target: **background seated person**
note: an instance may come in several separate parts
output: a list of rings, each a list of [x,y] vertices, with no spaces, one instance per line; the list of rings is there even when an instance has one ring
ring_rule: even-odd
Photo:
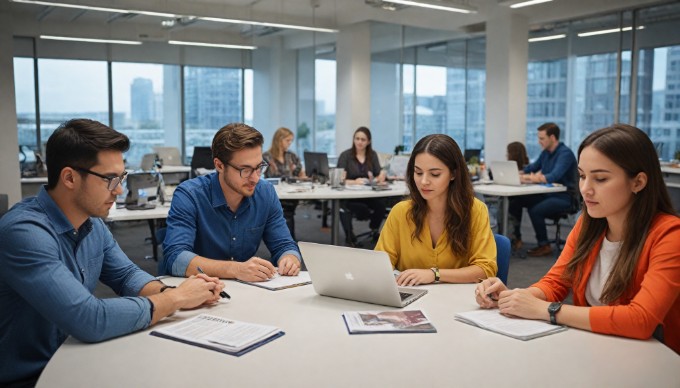
[[[342,152],[339,157],[337,167],[345,170],[345,185],[359,184],[380,183],[385,182],[385,175],[381,168],[378,156],[371,146],[371,131],[365,127],[360,127],[354,132],[352,148]],[[370,218],[369,224],[374,240],[378,239],[380,226],[386,213],[386,204],[382,198],[367,198],[363,199],[347,200],[342,202],[342,206],[361,218]],[[351,215],[342,212],[342,223],[346,233],[346,242],[350,245],[356,244],[356,238],[352,232]]]
[[[506,157],[508,161],[516,161],[518,168],[518,170],[523,171],[525,167],[529,165],[530,162],[527,153],[526,149],[523,143],[519,142],[512,142],[507,145],[506,152]]]
[[[484,308],[499,308],[501,313],[520,318],[543,320],[584,330],[646,340],[653,336],[680,354],[680,238],[680,220],[674,211],[664,182],[655,148],[646,134],[637,128],[622,123],[590,133],[579,147],[580,192],[584,200],[585,209],[569,236],[565,247],[556,263],[540,281],[529,288],[509,290],[498,278],[484,280],[476,289],[476,301]],[[562,305],[562,301],[572,292],[574,305]]]
[[[543,150],[537,160],[524,168],[524,173],[521,177],[524,183],[557,183],[567,187],[567,191],[558,193],[527,195],[511,197],[509,203],[509,213],[516,221],[511,245],[518,250],[522,245],[520,224],[521,226],[522,210],[526,206],[536,235],[537,247],[527,251],[528,256],[542,256],[550,254],[552,250],[547,236],[546,217],[568,211],[573,207],[573,203],[576,199],[577,171],[576,160],[573,152],[563,143],[559,141],[560,129],[555,123],[545,123],[538,128],[538,139]]]
[[[483,278],[495,276],[497,272],[495,240],[490,227],[486,205],[474,197],[471,180],[462,154],[456,142],[448,135],[436,134],[423,137],[416,145],[410,157],[407,169],[406,181],[410,191],[410,199],[398,203],[390,212],[375,249],[387,252],[395,268],[401,272],[397,279],[398,285],[407,286],[431,283],[438,281],[453,283],[471,283]]]
[[[276,264],[280,275],[298,275],[300,268],[300,252],[285,223],[280,203],[274,188],[270,183],[259,178],[268,167],[262,157],[263,135],[255,129],[242,123],[232,123],[220,129],[213,138],[212,151],[216,171],[211,174],[194,178],[179,185],[174,194],[167,220],[167,233],[163,244],[164,260],[159,263],[159,273],[177,276],[190,276],[196,274],[198,265],[208,275],[223,278],[234,278],[246,281],[264,281],[274,276]],[[271,253],[271,261],[253,257],[262,239]]]
[[[267,162],[269,166],[265,172],[265,178],[286,178],[295,177],[304,178],[306,177],[299,158],[295,153],[288,151],[294,139],[293,132],[287,128],[282,127],[277,129],[273,136],[271,148],[263,154],[263,158]],[[298,204],[298,200],[281,200],[282,211],[292,238],[296,241],[295,232],[295,224],[294,217],[296,208]]]
[[[0,386],[19,387],[34,386],[41,372],[62,343],[70,336],[84,342],[100,342],[144,329],[181,308],[192,308],[216,302],[224,285],[217,279],[202,275],[188,279],[179,286],[171,289],[132,263],[115,241],[102,219],[107,217],[117,195],[121,195],[126,173],[122,154],[129,149],[129,138],[96,121],[77,118],[64,123],[51,134],[46,145],[48,182],[35,197],[28,198],[13,207],[0,221],[0,329]],[[92,293],[100,281],[122,297],[99,299]]]

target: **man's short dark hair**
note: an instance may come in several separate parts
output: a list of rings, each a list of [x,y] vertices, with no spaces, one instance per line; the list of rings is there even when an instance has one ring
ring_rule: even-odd
[[[100,151],[116,151],[125,152],[129,149],[130,143],[127,136],[97,121],[86,119],[72,119],[60,125],[49,138],[46,145],[46,160],[48,180],[47,190],[55,188],[58,182],[62,170],[66,167],[77,167],[89,169],[98,163],[98,155]]]
[[[545,131],[548,137],[549,136],[555,136],[555,137],[558,141],[560,137],[560,129],[558,125],[554,123],[550,122],[542,125],[538,127],[537,131]]]
[[[263,135],[254,128],[242,123],[231,123],[221,128],[216,134],[213,139],[212,146],[212,154],[213,158],[217,158],[224,163],[229,163],[234,153],[241,150],[249,148],[254,148],[263,145],[264,141]]]

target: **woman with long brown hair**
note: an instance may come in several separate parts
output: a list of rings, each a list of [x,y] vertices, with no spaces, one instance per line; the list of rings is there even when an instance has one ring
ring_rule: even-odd
[[[294,134],[289,128],[281,127],[275,131],[270,149],[263,153],[263,159],[267,162],[269,166],[265,173],[265,178],[304,178],[305,174],[298,156],[294,153],[288,150],[294,139]],[[293,239],[296,241],[294,216],[298,202],[297,200],[280,200],[286,222]]]
[[[662,341],[676,352],[680,353],[680,250],[680,220],[673,209],[662,175],[654,146],[646,134],[637,128],[621,123],[591,133],[582,143],[578,152],[579,188],[584,201],[585,210],[570,234],[563,252],[551,270],[537,283],[526,289],[509,290],[498,278],[486,280],[476,288],[476,298],[480,306],[487,308],[498,307],[503,314],[530,319],[538,319],[600,333],[643,339],[653,336]],[[561,305],[572,290],[574,305]]]
[[[465,161],[458,145],[451,137],[441,134],[434,134],[425,137],[418,141],[412,152],[407,166],[406,181],[410,191],[410,199],[401,202],[393,207],[384,226],[375,249],[387,252],[395,268],[401,272],[397,279],[398,285],[407,286],[437,282],[460,283],[476,282],[480,278],[495,276],[497,271],[495,241],[490,226],[486,205],[474,197],[472,186]]]
[[[518,170],[522,170],[529,164],[529,160],[526,149],[523,143],[519,142],[512,142],[507,145],[506,152],[506,157],[508,161],[516,161],[518,168]]]

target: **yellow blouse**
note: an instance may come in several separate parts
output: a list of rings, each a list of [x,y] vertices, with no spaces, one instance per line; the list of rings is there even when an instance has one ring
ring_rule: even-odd
[[[455,255],[450,247],[446,230],[442,233],[433,249],[431,241],[429,225],[426,220],[419,240],[411,238],[415,227],[414,223],[408,219],[408,213],[412,205],[411,200],[402,201],[393,207],[386,221],[374,250],[386,251],[390,257],[393,267],[400,271],[408,269],[428,269],[434,267],[442,269],[455,269],[475,265],[480,267],[488,277],[496,276],[497,270],[495,241],[491,229],[486,205],[478,199],[474,199],[472,210],[471,235],[471,248],[468,257],[460,257]]]

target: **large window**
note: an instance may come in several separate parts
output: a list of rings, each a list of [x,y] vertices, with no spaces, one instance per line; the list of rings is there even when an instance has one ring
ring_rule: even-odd
[[[400,145],[408,152],[420,138],[429,134],[442,133],[452,136],[462,148],[483,148],[484,143],[485,103],[485,39],[461,39],[441,42],[441,35],[425,29],[405,27],[375,22],[372,28],[372,43],[373,47],[371,78],[371,127],[388,132],[390,136],[375,136],[374,147],[383,151],[390,152]]]
[[[171,146],[180,148],[185,145],[185,156],[191,157],[195,145],[210,145],[215,132],[224,125],[233,122],[253,123],[253,74],[252,69],[186,66],[163,64],[63,59],[14,57],[14,65],[19,144],[30,158],[36,158],[31,151],[43,152],[47,139],[60,124],[72,118],[86,118],[99,121],[126,134],[131,140],[130,150],[124,155],[128,168],[138,168],[144,154],[153,152],[153,146]],[[36,105],[36,83],[39,103]],[[34,74],[36,64],[38,72]]]
[[[61,123],[73,118],[89,118],[109,125],[108,94],[108,76],[107,63],[103,61],[48,59],[38,59],[41,143],[43,147],[51,134]]]
[[[329,45],[322,47],[315,47],[297,50],[297,120],[298,124],[294,143],[290,149],[301,157],[306,149],[318,152],[325,152],[332,156],[335,155],[336,91],[336,66],[334,45]]]
[[[127,165],[138,167],[144,154],[153,152],[153,146],[179,146],[180,139],[179,92],[173,85],[179,77],[179,66],[169,65],[130,63],[113,62],[112,67],[113,127],[117,130],[123,132],[130,138],[131,146],[126,156]],[[166,82],[170,83],[166,89]]]
[[[680,51],[680,37],[673,33],[680,19],[680,7],[677,3],[635,11],[630,11],[556,24],[552,30],[531,33],[533,37],[560,34],[565,34],[562,39],[531,43],[529,47],[527,117],[527,147],[531,157],[535,157],[541,152],[536,140],[536,128],[547,121],[556,122],[562,129],[562,140],[575,151],[583,139],[594,130],[619,122],[632,124],[647,132],[656,145],[661,159],[672,159],[680,144],[680,126],[677,113],[680,106],[675,104],[680,72],[676,65]]]
[[[14,59],[15,89],[18,129],[18,136],[19,146],[25,146],[38,151],[36,132],[35,80],[33,58],[14,58]]]
[[[241,69],[228,68],[196,67],[185,66],[184,71],[184,106],[186,131],[185,144],[187,155],[193,155],[194,146],[210,146],[217,130],[230,123],[244,121],[243,86],[243,73]]]

